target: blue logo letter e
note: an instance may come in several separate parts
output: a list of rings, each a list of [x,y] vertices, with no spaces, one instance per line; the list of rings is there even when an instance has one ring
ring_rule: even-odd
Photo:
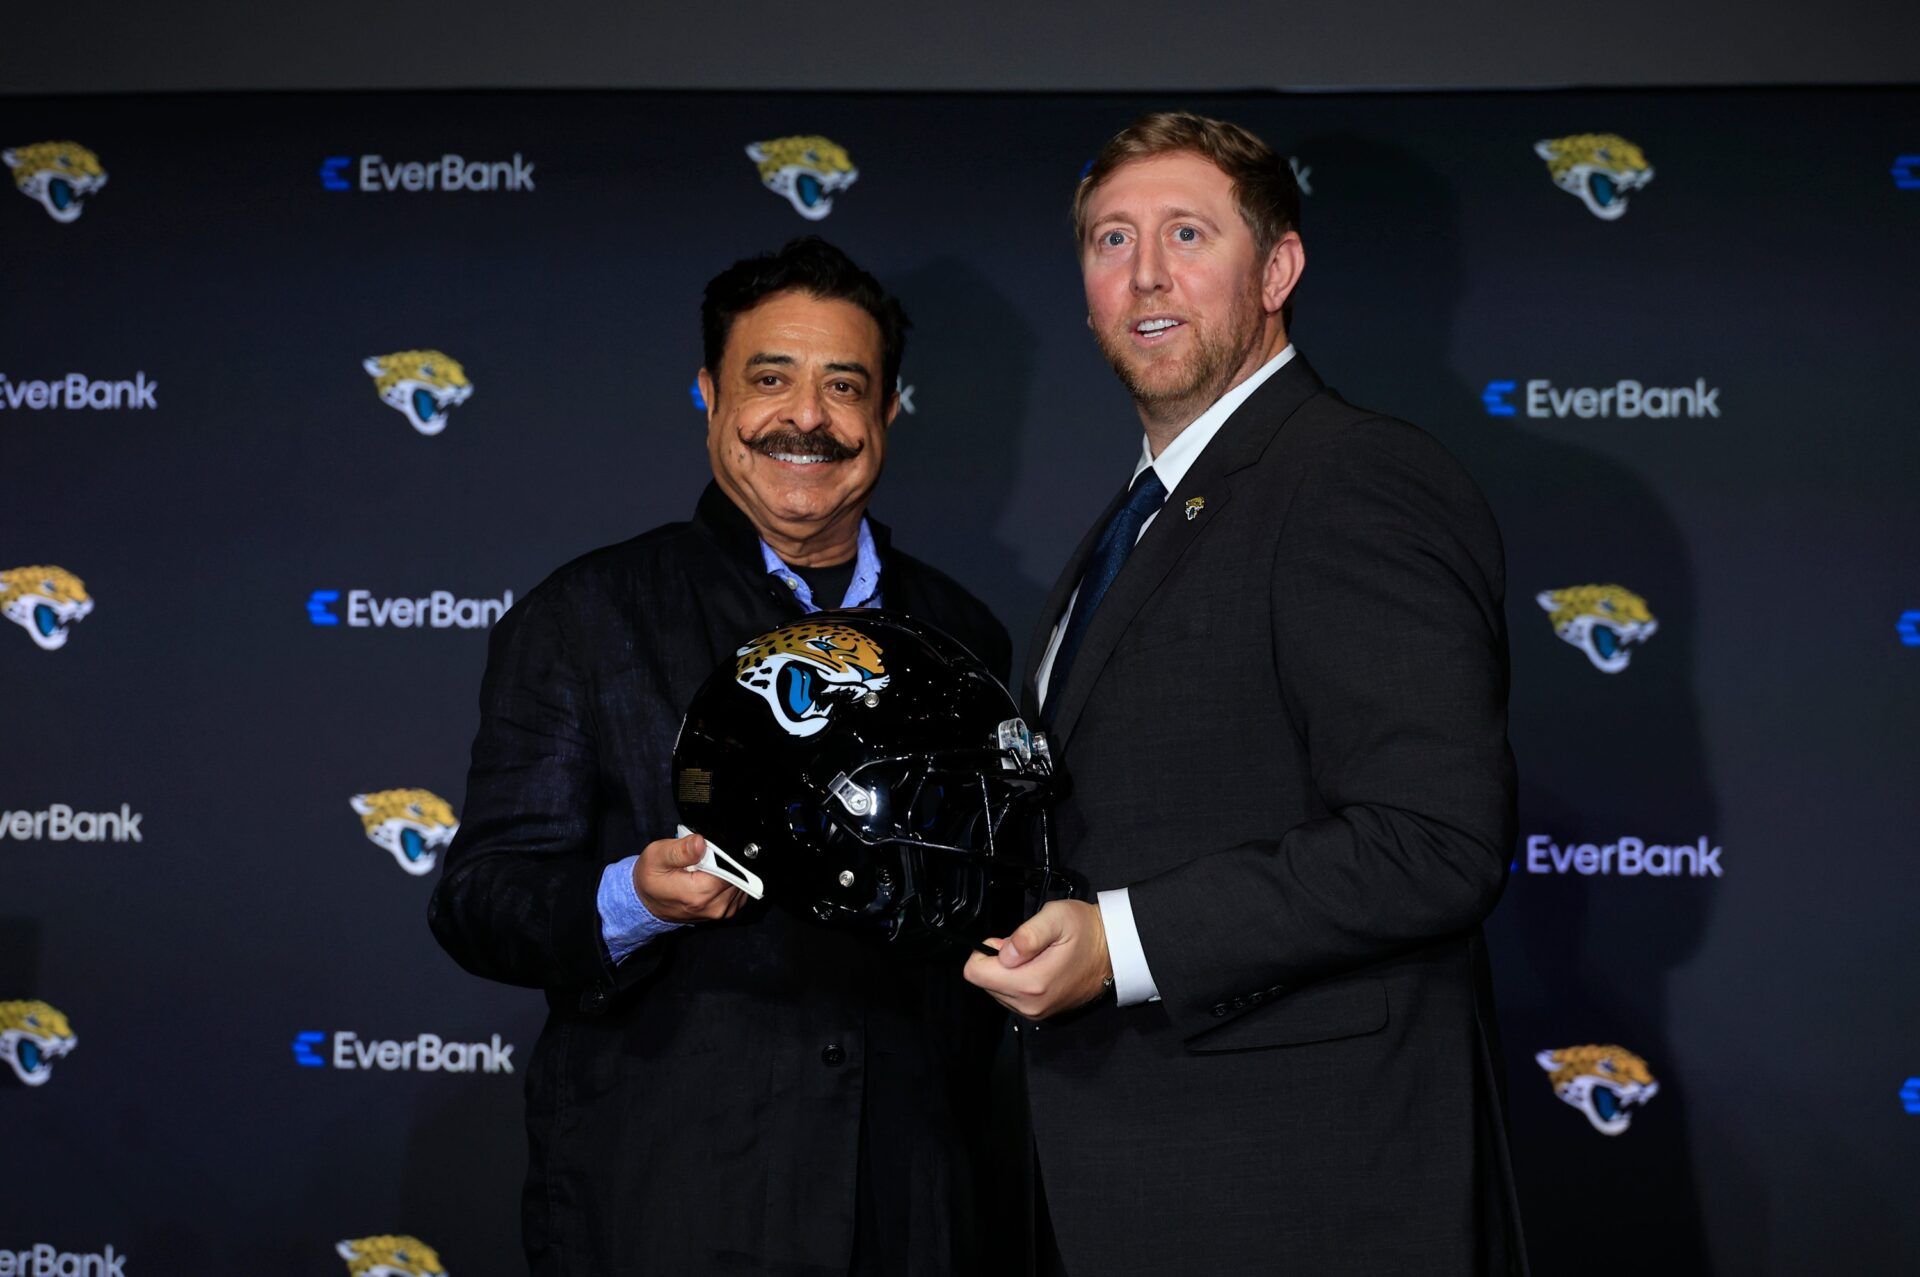
[[[1488,414],[1494,416],[1516,416],[1516,408],[1504,398],[1516,388],[1515,381],[1490,381],[1483,392],[1482,398]]]
[[[320,626],[333,626],[339,624],[339,617],[331,611],[328,605],[338,601],[340,593],[336,590],[316,590],[311,593],[306,606],[311,623]]]
[[[325,1067],[326,1060],[314,1050],[315,1046],[324,1042],[327,1034],[315,1031],[298,1032],[292,1043],[293,1054],[298,1066],[316,1068]]]
[[[341,175],[341,171],[351,165],[353,157],[349,156],[326,157],[319,170],[324,190],[345,191],[351,189],[351,184]]]

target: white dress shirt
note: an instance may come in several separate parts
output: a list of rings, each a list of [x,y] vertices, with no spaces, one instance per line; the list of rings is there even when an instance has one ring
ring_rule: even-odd
[[[1294,347],[1290,344],[1247,378],[1226,392],[1168,444],[1156,458],[1149,440],[1143,436],[1141,453],[1128,484],[1151,465],[1168,494],[1174,493],[1195,461],[1234,412],[1260,386],[1294,357]],[[1097,893],[1114,976],[1116,1002],[1123,1006],[1158,1000],[1159,994],[1144,954],[1131,908],[1127,887]],[[1054,661],[1078,591],[1076,587],[1051,635],[1036,677],[1037,696],[1044,707]],[[1135,545],[1158,516],[1157,511],[1143,523]]]

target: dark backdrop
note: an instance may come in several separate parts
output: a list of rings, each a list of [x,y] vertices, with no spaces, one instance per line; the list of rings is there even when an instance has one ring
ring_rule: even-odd
[[[0,817],[0,1000],[40,1001],[69,1019],[77,1045],[34,1087],[0,1063],[0,1251],[116,1252],[130,1273],[340,1273],[336,1242],[390,1232],[424,1239],[455,1275],[517,1272],[520,1072],[542,1013],[538,995],[472,980],[438,952],[423,922],[429,884],[367,838],[353,796],[422,787],[459,806],[485,643],[481,630],[313,624],[315,590],[392,597],[519,595],[575,553],[688,514],[706,469],[693,382],[700,286],[730,260],[812,230],[832,237],[899,291],[916,320],[891,463],[874,508],[908,548],[955,573],[1025,638],[1047,583],[1138,452],[1138,423],[1088,336],[1064,211],[1075,176],[1105,137],[1144,107],[1187,104],[1246,123],[1296,159],[1309,185],[1297,344],[1347,397],[1424,424],[1470,465],[1506,532],[1523,822],[1514,878],[1493,925],[1523,1204],[1540,1272],[1901,1272],[1919,1255],[1920,1083],[1914,944],[1920,637],[1914,489],[1920,458],[1909,402],[1920,278],[1919,92],[1793,91],[1231,97],[519,94],[17,98],[0,102],[0,147],[69,139],[94,151],[110,179],[68,224],[0,186],[0,467],[10,490],[0,568],[56,565],[80,577],[94,607],[56,651],[0,624],[0,809],[139,813],[140,841],[63,841]],[[1557,1097],[1537,1053],[1596,1043],[1641,1056],[1659,1088],[1612,1137]],[[1615,584],[1643,599],[1658,628],[1613,675],[1556,635],[1538,592]],[[1609,221],[1554,184],[1537,141],[1616,133],[1640,147],[1655,176]],[[860,171],[819,222],[762,186],[745,145],[796,133],[830,136]],[[328,190],[326,159],[431,160],[531,162],[532,191]],[[377,398],[364,358],[423,348],[459,361],[473,393],[430,438]],[[1527,382],[1596,387],[1708,387],[1717,417],[1529,417]],[[344,1036],[511,1045],[514,1073],[335,1067]],[[1553,873],[1553,851],[1622,841],[1719,847],[1719,876]],[[35,381],[148,379],[152,408],[32,408]],[[1,1046],[27,1011],[0,1007]]]

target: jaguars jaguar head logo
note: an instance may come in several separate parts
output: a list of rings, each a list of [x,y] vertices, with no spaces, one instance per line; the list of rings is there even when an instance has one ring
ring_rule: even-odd
[[[1619,1135],[1628,1129],[1632,1119],[1631,1107],[1647,1103],[1658,1091],[1658,1085],[1643,1058],[1616,1045],[1585,1045],[1537,1052],[1536,1061],[1547,1073],[1558,1098],[1584,1113],[1595,1129],[1605,1135]]]
[[[65,645],[69,636],[69,626],[89,615],[95,605],[79,577],[61,568],[49,565],[21,567],[0,572],[0,613],[23,628],[38,646],[45,650],[55,650]]]
[[[457,818],[448,802],[425,789],[393,789],[354,795],[349,801],[354,811],[361,816],[366,837],[377,846],[392,854],[399,866],[411,875],[423,875],[434,869],[439,851],[450,844],[459,827]]]
[[[789,200],[796,212],[808,220],[822,220],[832,212],[834,194],[852,185],[859,175],[845,149],[822,135],[780,137],[747,145],[745,154],[756,163],[762,182],[768,189]]]
[[[27,1086],[40,1086],[50,1078],[53,1061],[70,1053],[78,1043],[67,1017],[44,1001],[0,1001],[0,1058],[4,1058],[20,1081]]]
[[[85,200],[105,185],[107,176],[97,155],[89,149],[71,141],[56,141],[33,144],[0,151],[0,158],[11,170],[18,191],[41,204],[56,221],[70,224],[81,215]]]
[[[833,705],[885,689],[889,682],[879,644],[850,625],[826,622],[796,622],[757,638],[737,651],[736,680],[767,703],[783,730],[796,737],[809,737],[827,727]]]
[[[380,1235],[340,1241],[336,1246],[337,1254],[347,1261],[347,1272],[353,1277],[448,1277],[436,1251],[417,1238],[406,1235]]]
[[[381,400],[401,413],[420,434],[433,437],[445,429],[451,410],[469,400],[474,388],[459,362],[436,350],[413,350],[366,358],[362,366],[373,378]]]
[[[1536,602],[1549,613],[1554,630],[1561,639],[1584,652],[1595,668],[1612,675],[1626,669],[1631,660],[1633,645],[1645,642],[1657,631],[1657,622],[1642,597],[1617,585],[1588,585],[1537,593]]]
[[[1655,174],[1639,147],[1616,134],[1583,134],[1539,141],[1535,145],[1536,155],[1547,161],[1550,175],[1560,188],[1578,197],[1593,215],[1604,220],[1617,220],[1626,212],[1629,192],[1645,186]]]

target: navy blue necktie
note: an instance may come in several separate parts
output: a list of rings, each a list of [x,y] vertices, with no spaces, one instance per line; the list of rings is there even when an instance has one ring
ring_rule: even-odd
[[[1092,616],[1133,549],[1145,521],[1161,508],[1168,493],[1151,465],[1136,477],[1126,502],[1112,515],[1088,560],[1068,622],[1048,680],[1048,700],[1064,686],[1073,661],[1089,627]]]

